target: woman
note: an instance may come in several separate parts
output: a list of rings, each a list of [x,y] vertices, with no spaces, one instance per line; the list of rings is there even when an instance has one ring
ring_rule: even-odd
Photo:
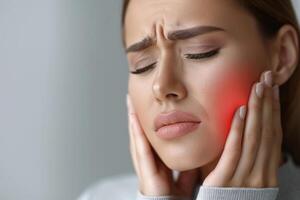
[[[292,155],[295,162],[300,165],[300,154],[296,150],[299,143],[299,130],[295,121],[299,114],[299,81],[300,77],[298,65],[299,45],[299,30],[294,12],[290,1],[275,0],[231,0],[227,1],[217,0],[163,0],[151,1],[132,0],[124,2],[123,19],[123,35],[130,71],[128,88],[129,98],[129,112],[130,144],[134,167],[139,179],[139,198],[144,199],[152,197],[166,199],[175,197],[192,198],[195,193],[195,186],[201,185],[197,199],[207,199],[222,196],[232,200],[234,193],[224,188],[246,188],[243,193],[237,190],[241,199],[251,198],[275,199],[278,191],[277,171],[285,162],[281,144],[285,144],[283,151]],[[172,170],[181,171],[177,181],[172,179]],[[252,191],[248,188],[257,188]],[[281,91],[279,96],[279,86]]]
[[[299,108],[300,97],[299,43],[299,27],[290,0],[154,0],[125,0],[122,15],[123,41],[128,59],[129,67],[128,97],[127,98],[129,118],[130,147],[133,163],[138,179],[137,199],[195,199],[199,200],[218,199],[277,199],[295,199],[299,197],[299,188],[297,193],[287,184],[296,184],[290,182],[282,183],[279,176],[292,178],[299,177],[296,181],[300,181],[299,171],[285,166],[291,162],[300,167],[300,155],[298,147],[300,143]],[[82,199],[91,199],[98,197],[91,192]],[[279,193],[279,184],[281,189],[289,192]]]

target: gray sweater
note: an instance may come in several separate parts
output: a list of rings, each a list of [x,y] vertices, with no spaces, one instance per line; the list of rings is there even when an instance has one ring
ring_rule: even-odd
[[[300,200],[300,168],[295,166],[290,157],[288,157],[288,161],[279,168],[278,176],[279,180],[279,187],[271,188],[252,188],[218,187],[205,187],[200,185],[195,189],[193,200],[265,200]],[[81,194],[78,200],[150,200],[191,200],[186,198],[171,196],[144,196],[137,190],[138,186],[137,177],[133,174],[126,175],[122,175],[111,177],[104,179],[99,182],[92,185],[85,191]]]

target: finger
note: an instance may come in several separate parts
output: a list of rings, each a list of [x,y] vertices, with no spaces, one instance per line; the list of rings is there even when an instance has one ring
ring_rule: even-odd
[[[130,148],[133,162],[135,170],[136,171],[138,176],[140,177],[140,172],[137,160],[136,150],[135,143],[133,135],[132,125],[130,125]]]
[[[134,139],[135,143],[136,160],[137,160],[140,175],[142,176],[144,180],[147,180],[147,178],[151,178],[153,175],[157,173],[157,168],[153,154],[152,149],[148,141],[140,124],[136,114],[130,97],[128,99],[128,103],[130,111],[130,117],[132,124],[132,135]]]
[[[256,154],[258,147],[260,139],[261,124],[261,120],[262,112],[261,114],[262,103],[262,99],[264,91],[264,87],[263,83],[259,82],[254,84],[252,88],[248,104],[249,110],[248,108],[248,113],[246,121],[242,144],[242,148],[241,157],[238,164],[237,168],[233,177],[233,182],[238,185],[242,184],[248,175],[252,167],[255,160]]]
[[[271,151],[273,146],[273,144],[276,140],[276,137],[273,130],[273,105],[272,78],[272,73],[273,72],[269,71],[265,73],[264,78],[265,93],[264,94],[262,113],[262,127],[260,144],[258,150],[257,156],[252,170],[251,173],[265,181],[267,181],[267,173],[268,167],[270,163],[270,157],[272,153]]]
[[[138,166],[136,152],[135,143],[133,135],[132,124],[133,123],[129,122],[129,129],[130,145],[130,150],[131,154],[134,167],[135,170],[138,176],[139,178],[140,176],[139,168]]]
[[[135,141],[133,135],[133,128],[130,115],[131,115],[132,111],[132,110],[129,104],[129,97],[128,94],[126,98],[128,113],[128,122],[129,138],[129,143],[131,155],[133,164],[135,171],[136,172],[138,177],[140,178],[140,174],[138,165],[136,156],[136,152]]]
[[[281,113],[279,95],[279,88],[276,84],[273,88],[273,124],[274,130],[276,137],[276,141],[275,141],[272,149],[272,153],[270,157],[270,163],[268,171],[269,171],[269,181],[270,179],[269,185],[270,187],[277,186],[278,184],[277,174],[281,159],[282,153],[281,149],[282,143],[282,134],[281,117]]]
[[[233,175],[240,157],[242,145],[241,141],[243,136],[245,115],[246,115],[246,106],[240,106],[235,113],[228,136],[226,141],[225,146],[219,161],[218,162],[215,168],[212,173],[213,184],[208,181],[205,179],[203,184],[209,186],[223,186],[230,180]]]
[[[276,149],[280,152],[281,152],[281,148],[283,135],[281,117],[281,110],[280,103],[279,90],[279,86],[277,85],[276,84],[273,88],[273,124],[274,130],[277,140],[278,143],[276,145],[274,142],[274,149]],[[281,155],[277,154],[272,154],[272,157],[277,158],[277,161],[274,158],[274,164],[277,162],[278,166],[280,163]],[[273,160],[273,159],[271,159],[271,163]]]

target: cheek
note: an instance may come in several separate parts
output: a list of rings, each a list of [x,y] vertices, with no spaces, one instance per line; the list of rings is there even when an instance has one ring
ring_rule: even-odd
[[[259,74],[253,67],[240,64],[238,65],[232,66],[225,71],[227,72],[221,71],[214,74],[214,78],[206,81],[211,83],[209,87],[209,91],[208,93],[211,98],[207,103],[209,120],[217,130],[221,137],[225,140],[229,132],[234,114],[237,109],[242,105],[247,105],[251,89],[253,84],[258,80]]]

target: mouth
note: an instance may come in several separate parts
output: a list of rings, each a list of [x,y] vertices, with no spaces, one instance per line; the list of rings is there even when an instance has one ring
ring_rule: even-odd
[[[158,136],[163,139],[172,139],[180,137],[192,132],[198,128],[200,124],[200,122],[178,122],[176,123],[175,123],[163,126],[156,131],[157,136]]]
[[[197,129],[199,126],[201,122],[196,116],[190,113],[185,112],[181,111],[173,111],[171,112],[165,113],[158,115],[155,119],[155,124],[154,122],[155,130],[156,134],[163,139],[171,139],[179,137],[187,134]]]

